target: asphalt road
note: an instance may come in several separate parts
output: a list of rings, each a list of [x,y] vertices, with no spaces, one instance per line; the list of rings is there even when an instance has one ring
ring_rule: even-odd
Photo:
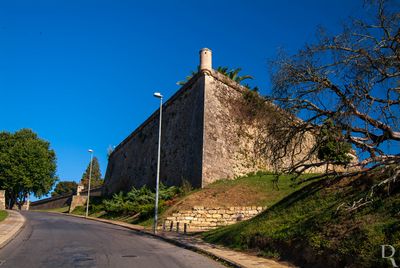
[[[63,215],[37,212],[26,212],[22,214],[27,218],[26,225],[16,238],[0,251],[0,268],[7,267],[28,268],[41,267],[142,267],[148,268],[167,267],[197,267],[202,268],[225,267],[207,257],[137,232],[117,226]]]

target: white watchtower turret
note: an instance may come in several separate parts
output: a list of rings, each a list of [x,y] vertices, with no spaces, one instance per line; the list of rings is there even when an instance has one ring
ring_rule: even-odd
[[[211,50],[207,48],[204,48],[200,50],[200,67],[199,71],[211,71],[212,69],[212,52]]]

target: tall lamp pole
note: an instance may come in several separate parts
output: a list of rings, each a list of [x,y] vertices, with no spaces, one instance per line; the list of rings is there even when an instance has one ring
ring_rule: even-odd
[[[86,217],[88,217],[89,206],[90,194],[91,179],[93,156],[93,151],[94,150],[90,149],[87,151],[89,152],[91,156],[90,157],[90,163],[89,174],[88,191],[87,196],[86,213]]]
[[[159,130],[158,147],[158,151],[157,168],[156,187],[155,206],[155,211],[154,220],[153,231],[155,235],[157,231],[158,212],[158,208],[159,190],[159,183],[160,163],[161,143],[161,137],[162,117],[162,112],[163,96],[158,92],[153,93],[154,97],[161,99],[160,100],[159,119]]]

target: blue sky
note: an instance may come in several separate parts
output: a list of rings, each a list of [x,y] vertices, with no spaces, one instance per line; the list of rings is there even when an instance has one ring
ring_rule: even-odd
[[[154,91],[160,91],[168,98],[180,87],[175,84],[198,66],[198,50],[205,46],[213,50],[213,66],[243,67],[243,74],[252,74],[256,79],[250,84],[259,86],[264,94],[270,88],[267,61],[275,56],[280,46],[292,53],[314,39],[317,26],[323,25],[332,33],[340,31],[342,21],[350,16],[357,16],[364,1],[189,1],[57,1],[0,1],[0,89],[1,97],[0,130],[15,131],[21,128],[31,128],[41,137],[49,141],[58,158],[58,175],[61,180],[79,180],[89,161],[88,147],[94,149],[104,176],[107,163],[107,146],[118,144],[157,108],[159,102],[151,96]]]

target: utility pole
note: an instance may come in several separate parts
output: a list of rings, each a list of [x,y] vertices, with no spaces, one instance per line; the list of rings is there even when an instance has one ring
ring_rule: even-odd
[[[87,151],[91,154],[90,161],[89,175],[88,190],[87,197],[86,212],[86,217],[85,215],[86,219],[88,216],[89,206],[90,194],[91,178],[92,169],[93,155],[93,151],[94,150],[90,149]]]
[[[159,130],[158,147],[158,151],[157,168],[156,187],[155,206],[155,211],[154,220],[153,231],[155,235],[157,231],[158,212],[158,208],[159,188],[159,183],[160,163],[161,143],[161,139],[162,119],[162,111],[163,97],[160,92],[156,92],[153,96],[160,99],[159,118]]]

